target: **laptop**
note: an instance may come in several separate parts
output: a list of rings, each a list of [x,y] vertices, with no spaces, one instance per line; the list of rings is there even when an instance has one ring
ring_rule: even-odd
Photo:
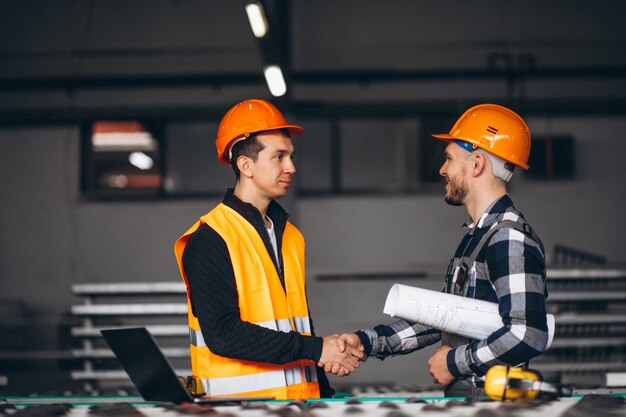
[[[270,400],[274,397],[209,396],[194,397],[181,383],[167,359],[162,352],[154,338],[144,326],[136,328],[122,328],[101,330],[102,335],[141,395],[147,401],[154,401],[171,402],[177,404],[185,402],[204,403],[239,403],[254,400]]]

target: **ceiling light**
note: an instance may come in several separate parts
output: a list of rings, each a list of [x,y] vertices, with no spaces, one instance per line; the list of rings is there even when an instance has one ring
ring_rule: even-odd
[[[281,69],[278,65],[271,65],[265,67],[263,71],[270,92],[273,96],[278,97],[282,96],[286,93],[287,89],[286,83],[283,76]]]
[[[268,30],[268,25],[265,16],[263,8],[261,4],[257,2],[250,2],[246,4],[245,8],[248,19],[253,33],[257,38],[261,38],[265,36]]]
[[[154,166],[154,162],[151,157],[142,152],[132,152],[129,156],[129,162],[133,165],[142,170],[149,170]]]

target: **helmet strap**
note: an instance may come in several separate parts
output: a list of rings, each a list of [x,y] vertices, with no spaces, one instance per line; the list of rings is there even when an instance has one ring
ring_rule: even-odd
[[[236,143],[237,143],[246,139],[251,135],[247,134],[244,134],[244,135],[238,138],[234,139],[231,143],[228,148],[228,161],[232,163],[232,149]]]
[[[464,149],[469,152],[479,151],[485,156],[489,158],[491,162],[493,175],[508,183],[512,176],[514,172],[508,167],[511,167],[511,164],[506,162],[505,160],[499,157],[476,146],[469,142],[461,140],[454,140],[455,143]]]
[[[493,175],[507,183],[512,178],[513,170],[508,168],[512,166],[503,159],[480,148],[476,149],[489,158],[491,162]]]

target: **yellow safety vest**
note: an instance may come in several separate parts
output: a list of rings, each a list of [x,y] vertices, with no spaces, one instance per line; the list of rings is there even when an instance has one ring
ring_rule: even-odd
[[[222,203],[203,217],[178,239],[175,245],[175,252],[181,274],[187,288],[188,314],[191,341],[190,350],[193,376],[201,380],[208,395],[270,396],[279,399],[296,399],[319,398],[320,394],[314,361],[300,360],[281,365],[228,358],[213,353],[205,344],[197,317],[193,314],[187,279],[182,263],[182,257],[186,244],[193,233],[204,223],[216,231],[226,243],[232,263],[237,287],[241,320],[274,330],[288,332],[294,330],[304,335],[310,335],[311,331],[305,289],[304,238],[296,227],[287,221],[282,240],[282,250],[285,290],[281,284],[279,276],[263,241],[254,227],[236,211]]]

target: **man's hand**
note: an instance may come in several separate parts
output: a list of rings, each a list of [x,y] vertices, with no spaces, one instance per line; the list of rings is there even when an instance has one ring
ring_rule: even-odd
[[[337,341],[338,348],[340,352],[344,352],[346,346],[350,346],[359,349],[360,351],[364,351],[364,347],[361,342],[360,338],[354,333],[345,333],[340,335]],[[364,362],[367,360],[367,356],[363,355],[362,361]]]
[[[335,334],[323,338],[323,346],[322,355],[318,363],[318,366],[323,367],[326,372],[332,372],[340,376],[348,375],[359,367],[359,361],[365,357],[365,355],[362,350],[355,347],[345,345],[345,341],[342,345],[343,349],[339,351],[339,335]]]
[[[345,352],[348,347],[348,349],[353,348],[357,349],[361,352],[363,352],[364,348],[359,338],[356,334],[352,333],[344,333],[337,338],[337,347],[339,352]],[[344,372],[341,372],[341,368],[340,364],[332,362],[327,362],[324,367],[325,372],[332,373],[336,374],[340,376],[344,376]],[[364,362],[367,360],[367,356],[363,353],[359,358],[360,361]]]
[[[451,349],[451,347],[446,345],[442,345],[436,348],[435,354],[428,360],[429,371],[434,383],[440,388],[443,389],[454,380],[454,376],[449,372],[446,360],[447,354]]]

